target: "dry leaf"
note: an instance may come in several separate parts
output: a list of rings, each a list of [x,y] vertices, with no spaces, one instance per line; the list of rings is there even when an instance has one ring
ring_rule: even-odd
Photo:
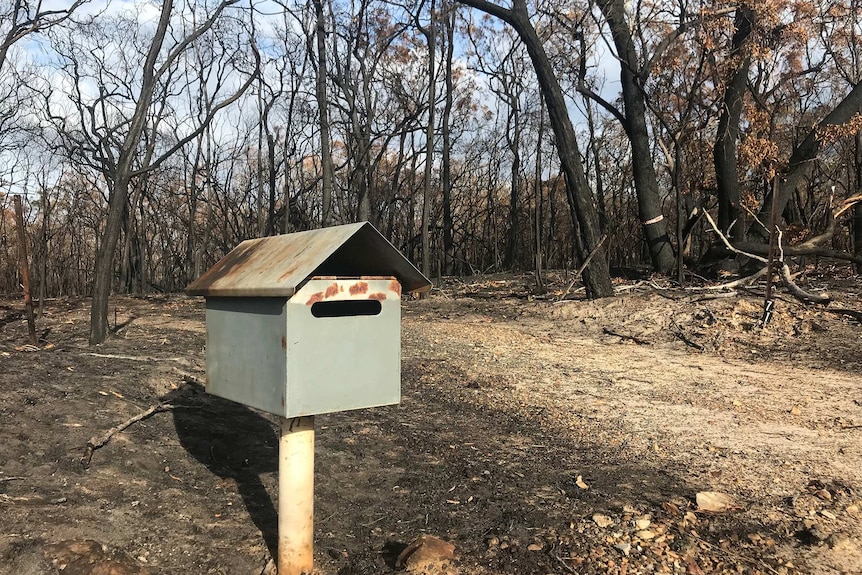
[[[727,494],[719,492],[699,492],[696,496],[697,505],[699,510],[710,512],[721,512],[740,507],[733,497]]]

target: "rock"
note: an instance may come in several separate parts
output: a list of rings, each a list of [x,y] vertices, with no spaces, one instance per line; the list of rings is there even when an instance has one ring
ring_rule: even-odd
[[[614,549],[615,548],[621,552],[627,557],[630,553],[632,545],[628,543],[621,543],[614,545]]]
[[[545,547],[541,544],[537,543],[531,543],[527,548],[528,551],[542,551]]]
[[[654,531],[648,530],[640,530],[635,533],[635,536],[640,539],[645,541],[654,539],[656,535]]]
[[[409,572],[426,575],[457,575],[453,564],[456,559],[455,548],[453,544],[431,535],[421,535],[407,546],[398,557],[396,567],[404,568]]]
[[[609,517],[605,515],[599,514],[593,514],[592,519],[598,527],[602,528],[606,528],[613,525],[613,520]]]
[[[636,520],[635,525],[638,530],[643,530],[647,529],[650,525],[651,523],[650,519],[646,518],[643,518]]]
[[[499,538],[492,536],[493,537],[489,537],[486,541],[486,546],[487,544],[488,548],[492,548],[497,546],[501,543],[500,542]]]
[[[832,501],[832,496],[831,492],[826,489],[820,489],[816,491],[815,490],[814,495],[820,499],[826,501]]]

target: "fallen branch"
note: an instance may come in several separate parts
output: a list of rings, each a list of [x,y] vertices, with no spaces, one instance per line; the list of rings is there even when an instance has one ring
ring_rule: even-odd
[[[793,281],[790,270],[787,264],[782,263],[781,270],[781,276],[790,293],[801,300],[816,303],[825,303],[831,300],[831,296],[828,293],[824,292],[817,294],[805,291]]]
[[[824,310],[824,311],[836,314],[843,315],[848,315],[856,321],[862,323],[862,311],[844,308],[828,308]]]
[[[829,258],[857,263],[862,263],[862,256],[857,255],[807,244],[788,245],[783,247],[785,256],[797,256],[808,255]],[[768,245],[760,244],[752,242],[744,242],[735,244],[739,249],[738,253],[748,254],[750,256],[753,254],[768,253]]]
[[[84,455],[81,459],[81,463],[85,468],[89,467],[94,452],[109,442],[113,436],[129,427],[135,423],[145,419],[157,413],[174,409],[175,405],[168,403],[159,403],[143,411],[101,434],[90,438],[87,443],[87,447]]]
[[[778,260],[781,264],[780,272],[783,281],[792,295],[805,302],[809,302],[824,303],[830,301],[831,297],[827,293],[817,294],[813,294],[805,291],[794,282],[788,266],[784,261],[784,255],[794,255],[789,252],[789,248],[782,246],[779,239],[779,244],[780,256]],[[712,218],[708,212],[704,212],[704,215],[717,235],[728,249],[733,252],[756,260],[766,264],[769,263],[767,259],[756,254],[745,251],[731,244],[724,234],[720,231]],[[769,246],[760,246],[762,248]]]
[[[703,288],[699,288],[697,289],[714,290],[733,289],[737,287],[743,287],[748,286],[767,273],[768,268],[764,267],[753,274],[730,282],[714,286],[707,286]]]
[[[624,340],[634,341],[633,342],[639,345],[649,345],[650,342],[647,341],[632,335],[629,335],[616,332],[606,327],[603,328],[603,333],[613,336],[618,337]]]
[[[833,218],[837,218],[856,204],[862,202],[862,194],[845,199],[843,204],[841,208],[834,212]]]

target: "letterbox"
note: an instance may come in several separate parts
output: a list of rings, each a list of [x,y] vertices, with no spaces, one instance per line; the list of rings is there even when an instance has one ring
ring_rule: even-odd
[[[206,297],[206,348],[207,392],[287,418],[399,403],[400,399],[400,308],[402,291],[426,292],[432,284],[368,222],[244,241],[187,288],[187,294]]]

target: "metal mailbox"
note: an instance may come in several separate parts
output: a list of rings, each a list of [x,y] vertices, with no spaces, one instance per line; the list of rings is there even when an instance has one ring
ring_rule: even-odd
[[[206,355],[207,389],[209,393],[288,418],[398,403],[400,399],[400,291],[427,291],[432,284],[368,222],[244,241],[187,288],[187,294],[206,297],[207,351]]]

